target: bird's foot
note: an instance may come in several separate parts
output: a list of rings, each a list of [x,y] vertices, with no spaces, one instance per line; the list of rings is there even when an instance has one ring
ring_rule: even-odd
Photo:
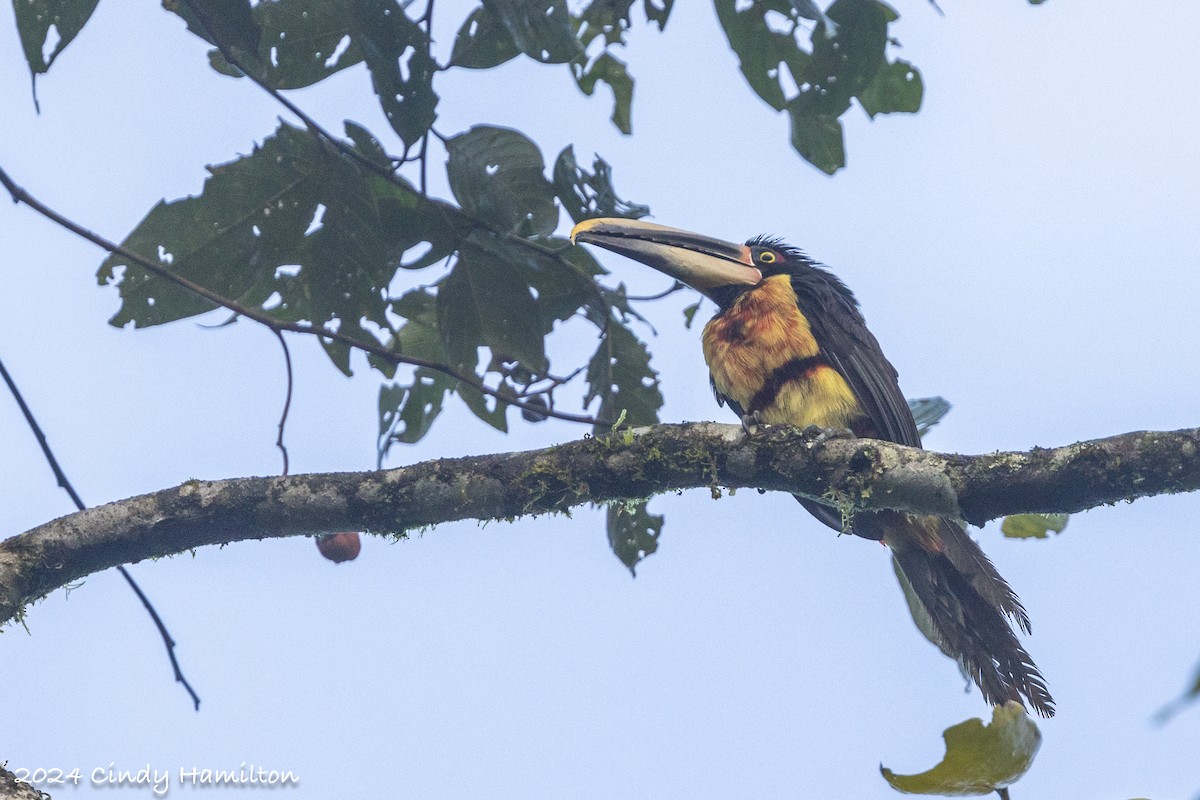
[[[808,425],[803,430],[807,446],[810,449],[820,446],[831,440],[845,438],[850,438],[854,435],[849,431],[840,429],[828,429],[813,425]]]
[[[741,416],[741,422],[743,429],[748,436],[753,436],[759,432],[759,430],[767,424],[763,422],[759,411],[755,411]]]

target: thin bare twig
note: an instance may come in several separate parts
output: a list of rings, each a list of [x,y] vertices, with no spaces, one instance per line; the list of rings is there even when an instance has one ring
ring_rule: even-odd
[[[287,378],[285,400],[278,426],[278,436],[275,444],[281,452],[283,464],[282,475],[288,475],[289,467],[288,451],[284,443],[284,434],[293,394],[294,380],[292,364],[289,347],[281,331],[275,330],[274,332],[280,343],[283,353],[286,369],[286,380]]]
[[[0,359],[0,375],[7,386],[39,444],[44,455],[55,476],[58,486],[64,489],[78,509],[82,511],[87,507],[78,494],[64,472],[48,443],[47,438],[8,371]],[[195,710],[199,710],[200,698],[182,672],[175,654],[176,643],[153,605],[124,565],[118,565],[117,569],[139,599],[158,630],[163,642],[177,682],[181,683],[192,699]]]
[[[672,286],[665,290],[652,295],[636,296],[626,296],[626,300],[631,301],[644,302],[660,300],[687,287],[679,281],[675,281]]]

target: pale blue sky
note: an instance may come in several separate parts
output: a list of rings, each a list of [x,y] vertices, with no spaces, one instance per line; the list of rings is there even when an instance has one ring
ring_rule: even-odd
[[[214,548],[132,568],[178,638],[181,662],[204,699],[198,715],[173,683],[156,634],[118,574],[105,572],[30,608],[28,626],[3,632],[1,757],[12,767],[235,768],[242,762],[297,772],[302,783],[279,797],[446,798],[894,798],[876,767],[917,772],[940,758],[942,728],[989,710],[912,626],[883,549],[823,529],[786,496],[745,493],[714,503],[704,491],[655,500],[668,519],[661,548],[632,579],[609,553],[598,512],[505,525],[449,524],[396,546],[370,538],[357,562],[334,567],[301,539]],[[656,221],[737,239],[777,233],[829,264],[854,288],[908,395],[945,394],[956,407],[926,443],[944,451],[982,452],[1200,424],[1196,318],[1200,292],[1200,62],[1196,3],[942,2],[946,15],[911,0],[895,32],[928,84],[923,112],[871,122],[856,110],[847,115],[849,168],[830,180],[789,150],[786,123],[750,95],[707,3],[679,3],[664,36],[638,27],[627,55],[637,82],[632,139],[611,128],[607,97],[580,98],[565,69],[516,63],[489,73],[448,74],[441,82],[440,130],[486,121],[528,131],[551,157],[567,143],[610,160],[622,195],[652,207]],[[117,296],[94,284],[101,253],[20,207],[0,206],[0,355],[20,383],[83,498],[94,505],[182,482],[278,472],[275,427],[283,395],[283,368],[273,336],[246,324],[206,331],[189,322],[138,332],[107,327]],[[1003,541],[992,523],[979,538],[1030,609],[1036,634],[1027,642],[1059,702],[1037,763],[1014,798],[1180,798],[1200,791],[1200,708],[1157,728],[1150,717],[1185,686],[1200,659],[1198,496],[1160,498],[1077,515],[1061,538],[1041,543]],[[156,201],[199,191],[205,163],[225,162],[273,130],[282,110],[253,87],[209,71],[202,43],[156,6],[107,2],[39,86],[42,114],[35,116],[10,11],[0,12],[0,163],[38,197],[113,239],[122,237]],[[293,472],[370,468],[374,462],[376,375],[342,379],[313,342],[293,341],[298,383],[288,434]],[[6,537],[70,511],[11,401],[0,398],[1,506]],[[653,309],[667,420],[733,419],[711,399],[695,331],[682,329],[679,295]],[[453,408],[419,447],[396,451],[393,462],[548,445],[584,434],[566,422],[519,427],[507,438]],[[333,129],[346,117],[387,132],[364,73],[357,68],[292,97]],[[650,292],[664,279],[616,256],[604,260],[620,279]],[[471,3],[439,2],[443,46]],[[207,798],[245,798],[247,790],[207,791]],[[87,785],[54,797],[92,797]],[[147,788],[100,796],[151,797]]]

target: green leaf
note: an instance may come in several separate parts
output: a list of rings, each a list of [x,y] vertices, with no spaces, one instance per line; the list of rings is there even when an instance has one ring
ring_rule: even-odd
[[[739,57],[741,71],[753,90],[774,109],[783,110],[787,103],[780,77],[781,64],[787,67],[798,85],[804,82],[803,76],[809,64],[809,54],[800,49],[794,37],[772,30],[767,23],[767,12],[796,13],[785,4],[752,3],[739,10],[736,0],[716,0],[717,15],[731,47]]]
[[[545,167],[541,153],[536,144],[519,132],[511,129],[480,125],[450,139],[447,144],[448,156],[447,172],[453,195],[465,211],[490,223],[503,231],[520,235],[549,234],[557,227],[558,213],[553,190],[543,173]]]
[[[903,793],[949,796],[987,795],[1010,786],[1023,776],[1031,766],[1041,744],[1041,733],[1020,703],[1010,702],[993,709],[992,722],[986,725],[978,717],[945,729],[946,754],[940,763],[928,771],[912,775],[898,775],[881,765],[881,774],[894,789]]]
[[[661,0],[661,2],[655,2],[655,0],[644,0],[643,5],[644,11],[649,21],[657,24],[660,31],[664,30],[674,4],[674,0]]]
[[[649,513],[646,501],[620,505],[610,505],[607,510],[606,519],[607,534],[612,551],[625,566],[636,576],[636,567],[639,562],[656,551],[664,522],[664,516]]]
[[[157,204],[122,243],[128,249],[158,261],[176,273],[243,304],[261,305],[271,293],[270,283],[277,267],[294,262],[294,249],[309,224],[320,201],[319,176],[320,150],[307,132],[284,125],[248,156],[211,168],[202,195]],[[109,323],[119,327],[132,322],[138,327],[161,324],[215,309],[215,304],[148,272],[114,253],[101,264],[99,282],[119,285],[123,305]]]
[[[423,28],[405,14],[397,0],[343,0],[334,4],[325,0],[262,0],[253,8],[253,21],[262,32],[254,64],[246,64],[267,84],[280,90],[307,87],[341,70],[365,61],[377,96],[388,122],[408,147],[420,140],[436,119],[437,96],[431,85],[437,66],[429,54],[430,41]],[[226,62],[219,52],[208,54],[214,70],[237,77],[241,72]]]
[[[429,39],[422,28],[405,15],[400,5],[393,0],[357,0],[355,20],[373,86],[389,124],[407,146],[413,145],[425,135],[436,119],[437,94],[433,91],[432,82],[437,66],[429,54]]]
[[[1025,514],[1011,515],[1002,520],[1001,531],[1005,537],[1022,539],[1035,538],[1041,539],[1048,538],[1050,532],[1061,533],[1068,524],[1069,514],[1055,513],[1053,514]]]
[[[527,274],[530,285],[537,295],[537,301],[544,327],[544,333],[549,334],[555,321],[564,321],[572,317],[583,307],[605,315],[609,309],[593,279],[604,271],[593,271],[598,266],[594,260],[590,262],[585,258],[579,258],[577,252],[583,249],[571,246],[568,239],[557,237],[545,237],[537,240],[539,244],[555,249],[558,260],[547,255],[529,259],[530,270]]]
[[[625,63],[605,51],[586,67],[576,64],[572,64],[572,71],[580,90],[590,97],[594,92],[596,83],[600,81],[609,84],[614,96],[614,108],[611,118],[612,122],[621,132],[627,135],[631,134],[631,109],[634,86],[634,81],[628,73]]]
[[[657,372],[650,367],[650,355],[645,345],[624,325],[615,320],[610,320],[600,346],[589,362],[586,377],[589,387],[584,400],[585,408],[599,397],[598,417],[610,425],[624,413],[626,422],[630,427],[658,423],[658,411],[662,406],[663,398],[658,385]],[[597,432],[604,432],[606,425],[597,425]]]
[[[928,431],[942,420],[951,409],[951,404],[942,397],[936,396],[926,398],[908,399],[907,402],[917,427],[919,436],[923,437]]]
[[[507,411],[512,407],[501,399],[485,394],[476,388],[460,382],[456,384],[456,390],[463,402],[475,416],[501,432],[507,432]],[[500,385],[501,394],[515,398],[515,394],[505,382]]]
[[[572,146],[567,146],[557,157],[553,172],[553,187],[564,208],[575,223],[595,217],[618,217],[636,219],[646,216],[650,211],[648,206],[627,202],[618,197],[612,182],[611,166],[597,155],[594,160],[592,173],[582,169],[577,163]]]
[[[393,443],[412,444],[422,439],[442,411],[445,394],[457,383],[452,378],[430,370],[417,369],[411,385],[387,384],[381,386],[379,397],[379,462],[383,460]]]
[[[545,374],[548,366],[544,350],[543,332],[544,325],[539,308],[531,292],[528,277],[530,266],[524,251],[477,230],[461,246],[457,263],[439,288],[437,305],[438,323],[450,365],[474,371],[478,362],[477,349],[481,344],[489,347],[497,360],[518,361],[535,374]]]
[[[603,36],[605,50],[611,44],[625,44],[625,34],[631,24],[631,10],[634,0],[593,0],[576,15],[574,20],[576,36],[582,47],[586,49],[597,37]]]
[[[235,51],[239,57],[257,58],[261,36],[261,31],[254,17],[249,0],[193,0],[189,3],[182,0],[164,0],[163,7],[183,18],[189,31],[213,45],[220,43]]]
[[[388,289],[406,254],[420,246],[423,258],[446,255],[456,247],[460,233],[439,207],[402,182],[387,181],[315,138],[309,131],[284,125],[251,154],[212,169],[201,195],[158,204],[124,241],[126,248],[155,259],[178,275],[248,307],[268,310],[275,318],[326,325],[365,342],[387,344],[395,317],[389,318]],[[213,310],[215,304],[114,254],[100,266],[99,281],[119,286],[122,303],[111,324],[156,325]],[[350,374],[350,349],[344,342],[322,341],[327,353],[341,371]],[[377,145],[365,129],[349,127],[360,151],[371,158]],[[390,376],[392,366],[374,357],[370,362]]]
[[[804,102],[792,104],[788,109],[791,122],[791,141],[793,146],[803,158],[827,174],[832,174],[845,166],[845,152],[842,126],[836,115],[831,116],[812,112]],[[797,100],[804,100],[803,96]]]
[[[352,10],[353,4],[325,2],[321,0],[262,0],[254,7],[254,19],[262,34],[259,44],[257,63],[262,78],[276,89],[294,89],[312,85],[342,70],[363,62],[362,40],[364,36],[356,25]],[[211,66],[221,73],[237,77],[242,73],[226,62],[217,50],[209,54]]]
[[[509,33],[517,47],[528,56],[544,63],[566,63],[580,56],[583,51],[572,30],[570,14],[565,0],[485,0],[484,5],[497,16]]]
[[[390,304],[390,311],[406,321],[398,328],[389,348],[398,354],[444,364],[446,358],[437,321],[437,296],[423,288],[409,291]]]
[[[838,116],[848,108],[852,99],[869,86],[885,63],[885,51],[888,41],[887,32],[890,9],[876,0],[837,0],[828,10],[827,15],[837,23],[837,34],[831,37],[815,32],[812,38],[812,57],[803,74],[797,81],[801,88],[799,99],[810,114]]]
[[[87,22],[98,4],[99,0],[15,0],[13,4],[19,37],[32,75],[45,74],[61,52],[71,43]],[[53,38],[50,33],[53,29],[58,39],[47,54],[46,49]]]
[[[919,71],[907,62],[899,60],[887,64],[880,68],[871,83],[859,93],[858,98],[863,108],[872,118],[879,114],[902,112],[907,113],[915,113],[919,111],[923,96],[923,82]]]
[[[501,65],[522,53],[501,20],[487,6],[480,6],[471,13],[460,28],[455,39],[449,65],[471,69],[488,69]]]

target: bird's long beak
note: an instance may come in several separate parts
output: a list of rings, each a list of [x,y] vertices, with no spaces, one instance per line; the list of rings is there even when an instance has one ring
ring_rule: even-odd
[[[573,243],[589,243],[628,257],[654,268],[711,297],[711,292],[720,287],[758,284],[763,276],[754,265],[750,247],[678,229],[646,222],[617,218],[601,218],[584,221],[574,227],[570,235]]]

